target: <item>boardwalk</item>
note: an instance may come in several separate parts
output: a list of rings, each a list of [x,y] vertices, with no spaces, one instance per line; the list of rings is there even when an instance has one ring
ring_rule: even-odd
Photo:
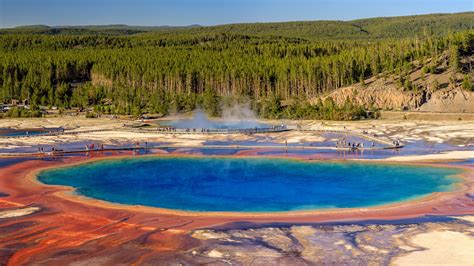
[[[267,145],[201,145],[203,146],[195,145],[188,146],[170,145],[164,145],[162,146],[155,146],[123,147],[109,147],[104,149],[84,150],[86,149],[78,150],[60,150],[53,152],[42,152],[20,153],[0,153],[0,157],[17,157],[40,156],[58,156],[67,154],[86,153],[120,151],[131,151],[163,149],[196,149],[200,150],[219,149],[236,149],[240,150],[261,149],[282,150],[291,151],[316,150],[353,151],[371,151],[393,149],[398,149],[403,147],[401,146],[397,147],[391,146],[367,148],[350,148],[348,147],[340,148],[325,146],[303,146]]]
[[[150,129],[140,128],[139,129],[129,128],[104,129],[76,131],[64,131],[47,133],[28,136],[12,136],[3,138],[29,138],[45,136],[49,136],[72,135],[99,132],[123,132],[144,133],[167,134],[253,134],[276,133],[288,131],[323,133],[327,133],[340,134],[346,136],[354,136],[385,145],[380,147],[355,147],[316,146],[270,145],[272,146],[264,145],[205,145],[185,146],[171,145],[155,146],[117,147],[109,147],[103,150],[99,149],[93,150],[63,150],[52,152],[11,153],[0,153],[0,156],[7,157],[46,156],[54,156],[75,153],[82,153],[102,151],[118,151],[151,149],[167,149],[171,148],[182,149],[262,149],[287,150],[287,151],[296,150],[336,150],[347,151],[356,150],[360,151],[369,150],[377,150],[396,149],[403,148],[404,144],[395,145],[393,141],[385,137],[347,130],[326,129],[322,128],[318,129],[292,126],[288,127],[284,125],[266,128],[234,129],[183,129],[161,128]]]
[[[330,133],[346,135],[355,136],[371,141],[372,141],[390,146],[395,146],[393,142],[393,140],[391,140],[385,137],[371,135],[367,133],[362,133],[354,131],[345,130],[323,129],[298,129],[298,131],[305,132],[309,132]],[[403,147],[404,145],[400,143],[399,143],[398,147]]]
[[[92,130],[79,130],[46,132],[44,133],[32,135],[4,136],[0,136],[0,138],[32,138],[46,136],[50,136],[73,135],[90,133],[101,132],[122,132],[145,133],[168,134],[236,134],[246,134],[269,133],[276,133],[280,132],[291,131],[285,126],[275,126],[277,127],[263,128],[232,129],[202,129],[192,128],[186,129],[164,128],[125,128],[127,127],[119,128],[100,129]]]

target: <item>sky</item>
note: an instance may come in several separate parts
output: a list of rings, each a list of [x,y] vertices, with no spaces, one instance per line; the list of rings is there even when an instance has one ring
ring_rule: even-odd
[[[46,24],[51,26],[68,25],[92,25],[119,24],[153,26],[166,25],[182,26],[191,24],[210,25],[250,22],[298,21],[305,20],[350,20],[360,18],[438,13],[448,13],[474,11],[474,0],[0,0],[0,28],[24,25]]]

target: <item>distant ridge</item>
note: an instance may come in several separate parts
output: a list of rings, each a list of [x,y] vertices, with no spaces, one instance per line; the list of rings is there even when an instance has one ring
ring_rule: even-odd
[[[463,12],[463,13],[419,15],[391,17],[381,17],[361,19],[347,21],[337,20],[301,21],[282,22],[250,23],[229,24],[214,26],[191,28],[181,30],[182,33],[186,32],[191,34],[204,33],[215,33],[213,34],[226,33],[266,37],[271,36],[276,36],[294,38],[317,39],[355,39],[359,38],[363,39],[368,38],[390,38],[413,37],[421,34],[442,35],[452,32],[473,29],[474,23],[474,12]]]
[[[98,25],[71,25],[51,26],[38,24],[40,25],[27,25],[10,28],[0,29],[0,34],[33,34],[56,35],[130,35],[152,31],[169,30],[176,30],[198,27],[202,27],[196,24],[187,26],[171,26],[167,25],[159,26],[133,26],[122,24]]]
[[[416,15],[408,16],[367,18],[347,21],[337,20],[302,21],[280,22],[269,22],[228,24],[213,26],[203,26],[195,24],[187,26],[133,26],[121,24],[102,25],[64,26],[29,25],[6,29],[0,29],[0,34],[32,34],[55,35],[111,35],[115,36],[141,34],[203,35],[228,34],[265,37],[278,37],[308,39],[343,39],[390,38],[413,37],[421,34],[440,35],[463,30],[472,30],[474,25],[474,12],[464,12],[463,13]]]
[[[40,24],[38,25],[24,25],[11,28],[14,29],[26,29],[24,30],[29,29],[48,29],[52,27],[49,26]]]

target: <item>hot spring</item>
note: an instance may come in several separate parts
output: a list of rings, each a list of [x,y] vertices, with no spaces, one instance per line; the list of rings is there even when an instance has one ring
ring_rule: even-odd
[[[224,113],[223,118],[214,120],[209,118],[204,112],[198,110],[193,113],[193,117],[186,119],[181,119],[177,120],[160,122],[161,125],[169,126],[180,129],[189,129],[193,128],[198,129],[211,129],[215,130],[236,129],[268,128],[272,125],[258,122],[253,113],[249,112],[240,112],[232,114]]]
[[[190,211],[271,212],[335,208],[367,207],[392,203],[423,197],[432,193],[452,190],[459,181],[454,175],[459,174],[460,170],[448,168],[366,163],[312,162],[287,159],[263,158],[175,157],[148,157],[106,160],[69,167],[43,171],[37,176],[42,183],[75,187],[77,193],[86,196],[116,203],[147,206]]]

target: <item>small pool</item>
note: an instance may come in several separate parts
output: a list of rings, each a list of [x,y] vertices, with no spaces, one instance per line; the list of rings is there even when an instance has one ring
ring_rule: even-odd
[[[33,129],[29,130],[25,129],[18,130],[14,129],[10,129],[2,128],[4,129],[0,129],[0,137],[7,137],[26,136],[31,136],[43,134],[48,133],[48,131],[44,130]]]
[[[145,158],[115,159],[44,171],[39,174],[39,180],[47,184],[71,186],[77,188],[77,193],[90,197],[117,203],[150,206],[171,209],[194,211],[271,212],[301,210],[374,206],[417,198],[436,192],[452,190],[460,179],[455,177],[461,170],[449,168],[368,163],[314,162],[286,159],[264,158],[180,157],[147,157]]]

